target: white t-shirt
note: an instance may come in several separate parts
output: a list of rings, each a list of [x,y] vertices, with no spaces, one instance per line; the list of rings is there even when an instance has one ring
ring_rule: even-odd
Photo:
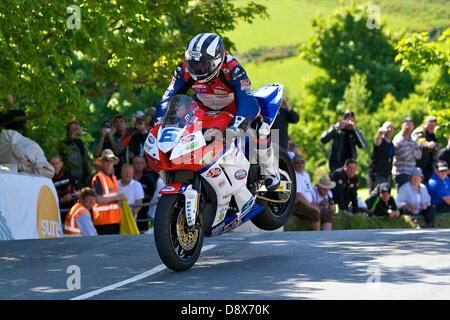
[[[133,179],[125,186],[122,185],[122,181],[118,180],[119,192],[125,194],[128,204],[132,205],[136,203],[136,200],[140,200],[144,199],[144,192],[141,183]]]
[[[328,193],[326,197],[323,197],[319,194],[317,186],[313,188],[312,197],[313,199],[312,203],[317,204],[321,203],[324,200],[333,199],[333,196],[331,191],[328,191]]]
[[[297,172],[296,173],[297,193],[301,193],[307,200],[310,204],[313,200],[312,192],[313,190],[311,185],[311,181],[310,176],[305,170],[303,173]]]

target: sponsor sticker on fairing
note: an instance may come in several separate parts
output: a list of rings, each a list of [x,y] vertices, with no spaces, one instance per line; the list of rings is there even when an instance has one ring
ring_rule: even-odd
[[[208,171],[207,176],[209,178],[215,178],[219,176],[221,174],[222,170],[220,168],[216,167],[217,168],[213,168]]]
[[[236,180],[242,180],[246,178],[247,176],[247,171],[243,169],[240,169],[235,172],[234,176]]]
[[[176,190],[175,187],[170,186],[166,186],[162,188],[161,191],[162,192],[171,192]]]
[[[212,151],[210,151],[206,153],[203,157],[200,162],[200,164],[205,164],[209,162],[210,162],[210,161],[213,157],[214,156],[214,152]]]
[[[181,142],[186,143],[193,141],[195,139],[195,135],[191,134],[192,135],[189,135],[185,137],[182,138]]]

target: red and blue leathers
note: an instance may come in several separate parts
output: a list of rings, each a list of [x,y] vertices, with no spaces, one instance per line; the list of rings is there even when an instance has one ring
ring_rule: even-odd
[[[191,77],[187,69],[187,62],[183,61],[176,69],[173,76],[170,84],[157,106],[156,117],[162,117],[172,98],[178,94],[186,94],[190,88],[195,92],[193,98],[202,105],[212,110],[227,111],[234,115],[243,117],[248,120],[248,125],[259,113],[259,106],[257,100],[251,94],[251,83],[245,71],[237,60],[226,52],[223,64],[219,72],[218,76],[209,82],[203,83],[196,81]]]

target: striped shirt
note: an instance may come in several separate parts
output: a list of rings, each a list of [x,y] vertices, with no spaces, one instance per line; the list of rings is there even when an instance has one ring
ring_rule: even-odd
[[[416,159],[421,159],[421,151],[420,146],[415,143],[411,138],[406,139],[402,134],[402,131],[394,137],[393,142],[395,150],[393,162],[392,174],[395,176],[402,174],[406,174],[411,175],[416,167]]]

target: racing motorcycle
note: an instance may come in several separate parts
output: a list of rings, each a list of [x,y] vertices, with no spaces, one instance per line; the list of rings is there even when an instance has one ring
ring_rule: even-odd
[[[228,140],[224,134],[232,121],[233,115],[224,111],[207,111],[190,97],[183,95],[176,95],[171,101],[161,122],[150,131],[144,146],[145,153],[149,167],[158,172],[165,185],[159,192],[161,196],[156,210],[154,222],[154,233],[156,248],[161,259],[166,266],[175,271],[187,270],[196,262],[201,252],[204,237],[217,236],[235,228],[250,220],[258,227],[264,230],[274,230],[283,226],[290,216],[295,202],[295,174],[292,162],[284,150],[279,150],[278,146],[273,144],[274,149],[278,151],[278,165],[280,173],[280,186],[274,191],[269,192],[265,187],[263,175],[256,155],[256,161],[249,161],[251,144],[260,147],[261,141],[258,132],[270,129],[279,111],[284,89],[281,84],[271,84],[258,89],[252,93],[260,105],[260,114],[252,124],[252,132],[256,133],[253,140],[249,137],[235,136]]]

